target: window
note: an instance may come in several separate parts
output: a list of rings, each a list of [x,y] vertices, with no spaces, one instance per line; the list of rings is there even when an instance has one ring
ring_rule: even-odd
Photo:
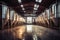
[[[54,15],[54,5],[52,5],[52,12]]]
[[[6,14],[6,18],[9,19],[9,9],[8,9]]]
[[[52,7],[52,14],[53,12],[55,19],[56,17],[56,4],[53,4]]]
[[[54,8],[55,8],[55,19],[56,17],[56,4]]]
[[[27,17],[27,23],[32,23],[32,17]]]
[[[16,19],[16,13],[14,11],[14,22]]]
[[[14,12],[12,9],[10,12],[10,18],[12,21]]]
[[[33,17],[32,21],[35,22],[35,18],[37,17]]]
[[[49,9],[46,10],[48,18],[48,20],[50,16],[49,12]]]
[[[7,9],[8,7],[6,5],[2,5],[2,18],[5,18],[6,17]]]
[[[19,21],[19,15],[17,13],[17,21]],[[22,19],[22,21],[23,21],[23,20]]]

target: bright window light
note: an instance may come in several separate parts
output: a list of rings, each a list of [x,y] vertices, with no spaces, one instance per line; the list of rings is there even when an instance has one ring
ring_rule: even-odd
[[[5,18],[7,10],[7,6],[6,5],[2,5],[2,18]]]
[[[7,11],[7,19],[9,19],[9,8]]]
[[[50,14],[49,13],[49,9],[46,10],[48,18],[49,19]]]
[[[27,17],[27,23],[32,23],[32,17]]]
[[[52,5],[52,11],[54,15],[54,5]]]
[[[14,12],[12,9],[10,12],[10,18],[12,21]]]
[[[23,7],[23,5],[20,6]]]
[[[27,28],[27,32],[32,32],[32,25],[28,25],[26,26]]]
[[[16,19],[16,13],[14,13],[14,22]]]
[[[56,4],[55,6],[55,19],[56,17]]]
[[[21,0],[18,0],[19,3],[21,3]]]

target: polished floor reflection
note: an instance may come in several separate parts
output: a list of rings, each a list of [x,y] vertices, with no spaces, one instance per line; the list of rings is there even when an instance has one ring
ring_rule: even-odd
[[[38,25],[28,25],[29,27],[27,27],[27,25],[22,25],[22,26],[19,26],[14,28],[6,29],[5,30],[0,30],[0,35],[2,35],[2,38],[0,38],[1,40],[59,40],[60,34],[56,30],[53,30],[53,29],[49,29],[50,28],[42,27],[42,26],[38,26]],[[29,28],[31,26],[30,30],[28,30]],[[1,36],[0,37],[1,37]],[[3,39],[2,38],[3,38]]]

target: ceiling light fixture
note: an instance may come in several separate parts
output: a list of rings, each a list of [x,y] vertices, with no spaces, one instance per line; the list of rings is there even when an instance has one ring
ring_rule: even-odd
[[[20,3],[23,1],[19,0],[17,1]]]
[[[35,4],[34,7],[37,7],[37,4]]]
[[[34,8],[34,10],[37,10],[37,8]]]
[[[37,8],[40,6],[36,4],[35,3],[34,7]]]
[[[39,3],[43,2],[41,1],[43,0],[39,0]]]
[[[25,10],[23,7],[22,10]]]
[[[41,0],[37,0],[35,1],[41,3],[43,1]]]
[[[38,0],[35,1],[38,2]]]
[[[23,5],[19,5],[22,7],[23,7]]]
[[[24,12],[26,12],[25,10]]]
[[[37,5],[37,9],[39,6],[40,5]]]

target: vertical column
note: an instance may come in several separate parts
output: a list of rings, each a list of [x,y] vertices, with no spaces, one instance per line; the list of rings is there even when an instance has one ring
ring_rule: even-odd
[[[2,7],[2,4],[0,4],[0,29],[2,29],[2,9],[1,11]]]
[[[57,17],[58,27],[60,31],[60,0],[57,0],[56,11]]]

